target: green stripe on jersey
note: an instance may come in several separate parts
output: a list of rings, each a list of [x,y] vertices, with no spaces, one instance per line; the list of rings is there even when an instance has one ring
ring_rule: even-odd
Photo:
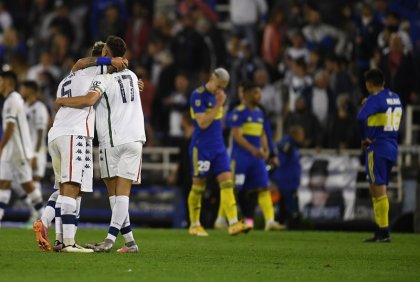
[[[108,112],[108,129],[110,141],[111,147],[114,147],[113,143],[112,134],[111,117],[111,110],[107,94],[104,92],[103,94],[105,99]]]

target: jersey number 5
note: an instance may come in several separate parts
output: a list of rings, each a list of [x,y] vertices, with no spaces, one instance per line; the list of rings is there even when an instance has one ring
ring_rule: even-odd
[[[66,91],[65,87],[71,84],[71,80],[69,80],[64,83],[63,84],[61,90],[61,97],[72,97],[71,89],[67,89]]]
[[[384,127],[384,131],[398,131],[400,124],[402,113],[402,109],[401,107],[397,107],[393,110],[392,108],[388,108],[385,114],[386,114],[387,121],[385,126]]]

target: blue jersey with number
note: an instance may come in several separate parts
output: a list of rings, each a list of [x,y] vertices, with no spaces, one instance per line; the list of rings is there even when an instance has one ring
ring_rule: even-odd
[[[222,124],[221,120],[223,116],[223,111],[222,106],[216,117],[213,121],[207,128],[203,129],[200,128],[196,120],[196,114],[209,112],[215,107],[216,103],[215,96],[208,91],[205,87],[206,86],[202,86],[193,91],[190,100],[190,111],[193,122],[194,131],[193,132],[191,144],[193,146],[200,147],[208,149],[217,148],[224,145],[223,137],[222,132]]]
[[[238,105],[232,112],[229,116],[230,117],[229,122],[230,127],[234,128],[241,127],[243,136],[248,142],[257,148],[261,149],[261,137],[264,132],[264,114],[262,110],[258,108],[252,110],[244,105]],[[238,144],[234,140],[232,148],[232,157],[238,155],[255,158],[250,152]]]
[[[357,116],[362,140],[369,139],[373,142],[369,147],[370,149],[374,150],[376,155],[394,161],[396,161],[398,153],[398,132],[402,115],[402,105],[399,96],[388,89],[385,89],[376,94],[369,96]]]

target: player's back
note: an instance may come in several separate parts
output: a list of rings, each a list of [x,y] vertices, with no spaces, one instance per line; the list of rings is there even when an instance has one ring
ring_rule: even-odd
[[[261,148],[261,137],[264,131],[264,114],[260,108],[256,108],[252,110],[244,105],[238,105],[232,112],[229,123],[232,128],[237,127],[241,128],[242,135],[247,141],[257,148]],[[232,148],[232,157],[241,155],[247,157],[253,157],[251,153],[247,150],[241,146],[234,140]]]
[[[93,107],[87,107],[80,109],[65,107],[61,107],[56,114],[53,125],[48,134],[48,143],[60,136],[69,135],[80,135],[82,136],[93,137],[94,133],[94,120],[95,116]],[[83,96],[87,94],[92,81],[100,69],[97,67],[90,67],[70,74],[61,81],[57,90],[57,97],[70,97]]]
[[[29,130],[23,99],[20,94],[14,91],[8,95],[3,105],[3,130],[6,129],[7,123],[10,121],[15,123],[15,127],[11,138],[4,148],[1,155],[2,159],[31,159],[33,155],[32,143],[30,135]]]
[[[367,138],[373,141],[372,145],[377,154],[393,160],[396,160],[398,148],[398,132],[402,115],[402,105],[398,95],[387,89],[383,89],[379,94],[369,96],[364,106],[366,107],[366,111],[370,113],[367,118]]]
[[[144,125],[144,119],[138,84],[138,77],[131,71],[127,69],[122,71],[111,74],[106,74],[101,77],[105,83],[105,89],[100,101],[96,108],[96,113],[97,119],[96,126],[100,148],[107,148],[138,141],[145,142],[146,140]],[[101,81],[96,78],[94,83]]]
[[[38,140],[38,130],[43,129],[42,142],[42,150],[46,150],[46,146],[45,143],[48,126],[49,119],[49,115],[48,110],[46,106],[43,102],[37,100],[31,105],[27,105],[26,113],[27,115],[30,133],[31,138],[34,150]]]
[[[213,121],[207,128],[203,129],[200,128],[196,119],[196,114],[204,113],[208,113],[215,107],[216,103],[215,96],[210,93],[205,87],[206,86],[202,86],[194,90],[190,98],[190,112],[193,123],[194,130],[193,132],[191,146],[199,146],[205,148],[214,148],[218,149],[224,147],[224,144],[222,132],[222,125],[221,120],[223,116],[223,108],[220,108],[220,111],[217,115]]]

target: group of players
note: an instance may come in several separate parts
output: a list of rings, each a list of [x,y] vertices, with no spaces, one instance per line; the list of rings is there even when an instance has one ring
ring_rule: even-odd
[[[108,36],[106,43],[96,42],[92,50],[92,57],[79,60],[69,75],[62,80],[58,87],[56,105],[58,109],[53,125],[48,133],[48,147],[54,171],[56,192],[51,195],[44,211],[40,183],[45,170],[46,158],[46,147],[44,143],[48,126],[48,113],[45,106],[36,99],[37,83],[30,81],[24,82],[20,89],[21,95],[16,91],[17,77],[13,71],[5,71],[0,74],[0,91],[5,98],[3,109],[3,134],[0,145],[0,222],[10,198],[12,181],[21,185],[39,216],[33,227],[39,247],[47,252],[51,250],[47,230],[55,217],[56,239],[54,245],[54,251],[82,253],[110,252],[119,233],[123,235],[126,244],[116,252],[139,252],[131,229],[128,209],[131,184],[141,182],[142,147],[146,140],[140,95],[143,85],[134,73],[127,69],[127,61],[122,58],[126,51],[126,44],[120,37]],[[200,223],[201,200],[209,174],[215,175],[220,188],[220,206],[216,227],[227,227],[230,236],[248,232],[254,227],[249,222],[239,221],[235,193],[236,187],[243,215],[247,216],[247,204],[252,218],[255,207],[243,197],[250,190],[257,191],[258,203],[264,216],[267,230],[280,230],[285,228],[274,220],[274,211],[268,184],[268,176],[265,162],[269,155],[266,121],[263,111],[258,106],[262,91],[253,81],[241,84],[240,97],[241,104],[227,115],[227,123],[232,129],[233,144],[230,157],[224,144],[222,133],[223,106],[226,99],[225,89],[229,82],[229,74],[224,68],[218,68],[213,71],[208,82],[195,90],[190,97],[190,109],[194,130],[190,147],[192,186],[188,198],[190,222],[189,234],[199,236],[209,236]],[[380,242],[389,242],[388,215],[389,206],[386,190],[391,169],[395,163],[398,148],[397,137],[402,110],[398,95],[384,88],[383,76],[379,70],[372,70],[366,74],[366,85],[370,95],[358,116],[362,134],[362,145],[366,152],[366,171],[371,184],[371,191],[378,231],[367,241]],[[107,236],[102,242],[80,246],[75,240],[82,196],[83,192],[92,192],[93,161],[92,154],[92,142],[95,124],[99,142],[99,158],[101,176],[107,187],[112,214]],[[28,106],[26,110],[22,96],[26,99]]]

